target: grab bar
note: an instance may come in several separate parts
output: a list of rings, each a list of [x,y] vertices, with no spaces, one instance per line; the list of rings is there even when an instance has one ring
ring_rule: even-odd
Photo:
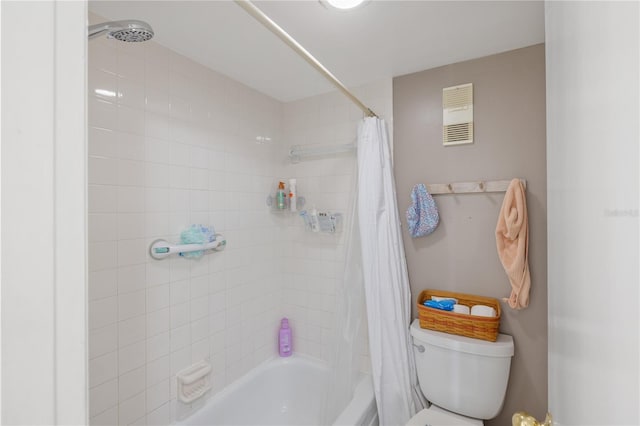
[[[206,251],[211,250],[222,251],[226,246],[226,240],[222,235],[216,234],[216,240],[212,242],[204,244],[192,244],[172,245],[164,239],[155,240],[151,245],[149,251],[151,257],[158,260],[166,258],[172,254],[181,253],[186,253],[198,251]]]

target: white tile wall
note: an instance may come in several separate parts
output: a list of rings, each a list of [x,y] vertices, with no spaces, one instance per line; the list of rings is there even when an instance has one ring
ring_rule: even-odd
[[[280,317],[289,316],[293,328],[295,351],[330,361],[335,330],[336,290],[344,267],[345,235],[318,235],[305,232],[298,216],[269,212],[264,197],[276,188],[278,179],[298,178],[298,192],[312,205],[349,215],[356,156],[350,155],[292,165],[284,160],[290,144],[340,144],[353,142],[361,112],[338,94],[324,95],[283,105],[152,42],[130,45],[99,38],[89,43],[89,279],[90,413],[92,425],[135,424],[162,425],[189,414],[191,407],[176,402],[175,373],[204,358],[213,365],[213,394],[277,352],[276,335]],[[179,232],[192,223],[211,224],[229,240],[227,249],[198,260],[179,258],[156,261],[147,256],[149,243],[158,238],[179,241]],[[391,79],[355,90],[358,95],[382,117],[391,117]],[[256,144],[256,136],[270,136],[271,143]],[[363,370],[370,368],[366,349],[362,355]]]
[[[178,412],[186,414],[190,408],[175,403],[174,374],[203,358],[214,364],[214,384],[216,391],[276,353],[274,338],[281,313],[279,307],[282,281],[277,247],[281,239],[263,202],[272,184],[279,144],[255,144],[256,135],[268,135],[275,141],[281,141],[282,104],[204,68],[152,42],[128,45],[101,38],[89,43],[89,252],[90,408],[91,424],[169,424]],[[226,251],[210,254],[198,260],[179,258],[157,261],[147,255],[149,243],[158,238],[178,241],[180,231],[192,223],[211,224],[229,240]]]
[[[343,213],[345,220],[342,233],[333,235],[305,232],[301,219],[295,217],[284,218],[287,223],[283,265],[284,281],[282,313],[289,317],[294,331],[294,346],[297,351],[331,362],[334,355],[337,314],[336,309],[336,290],[338,285],[342,285],[348,231],[351,221],[351,206],[354,196],[354,184],[357,179],[355,153],[334,155],[320,159],[308,159],[296,164],[288,164],[284,170],[286,178],[297,177],[297,192],[306,198],[306,209],[311,209],[314,205],[317,209]],[[363,117],[363,113],[340,94],[333,93],[284,104],[283,139],[287,147],[291,145],[339,145],[355,143],[358,123]],[[381,117],[386,119],[392,136],[392,83],[390,79],[354,89],[354,93]],[[361,370],[370,372],[370,362],[365,332],[361,346]]]

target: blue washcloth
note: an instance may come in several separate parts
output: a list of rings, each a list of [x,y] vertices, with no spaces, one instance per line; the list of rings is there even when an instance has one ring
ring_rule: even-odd
[[[428,300],[423,303],[424,306],[447,311],[452,311],[456,302],[455,300],[451,299],[446,299],[444,300],[436,301],[432,300]]]
[[[181,233],[181,244],[204,244],[215,241],[215,232],[212,226],[208,227],[201,225],[192,225]],[[192,258],[198,258],[204,255],[204,251],[202,250],[184,253],[180,253],[180,256]]]
[[[428,193],[424,184],[416,184],[413,189],[411,195],[413,203],[409,208],[406,213],[410,235],[414,238],[424,236],[433,232],[436,228],[439,222],[439,214],[433,197]]]

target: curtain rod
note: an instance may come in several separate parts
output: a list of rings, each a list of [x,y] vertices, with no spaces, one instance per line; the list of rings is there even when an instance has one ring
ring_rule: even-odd
[[[249,0],[234,0],[237,4],[290,47],[319,72],[330,82],[335,86],[348,98],[354,103],[369,117],[378,117],[375,113],[363,103],[353,94],[325,67],[292,37],[258,8]]]

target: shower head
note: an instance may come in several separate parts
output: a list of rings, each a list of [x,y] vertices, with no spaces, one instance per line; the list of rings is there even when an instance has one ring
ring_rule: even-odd
[[[106,33],[108,38],[114,38],[120,41],[129,42],[142,42],[150,40],[155,35],[150,25],[145,22],[136,20],[124,20],[122,21],[113,21],[89,26],[88,31],[88,38],[91,39],[102,35]]]

